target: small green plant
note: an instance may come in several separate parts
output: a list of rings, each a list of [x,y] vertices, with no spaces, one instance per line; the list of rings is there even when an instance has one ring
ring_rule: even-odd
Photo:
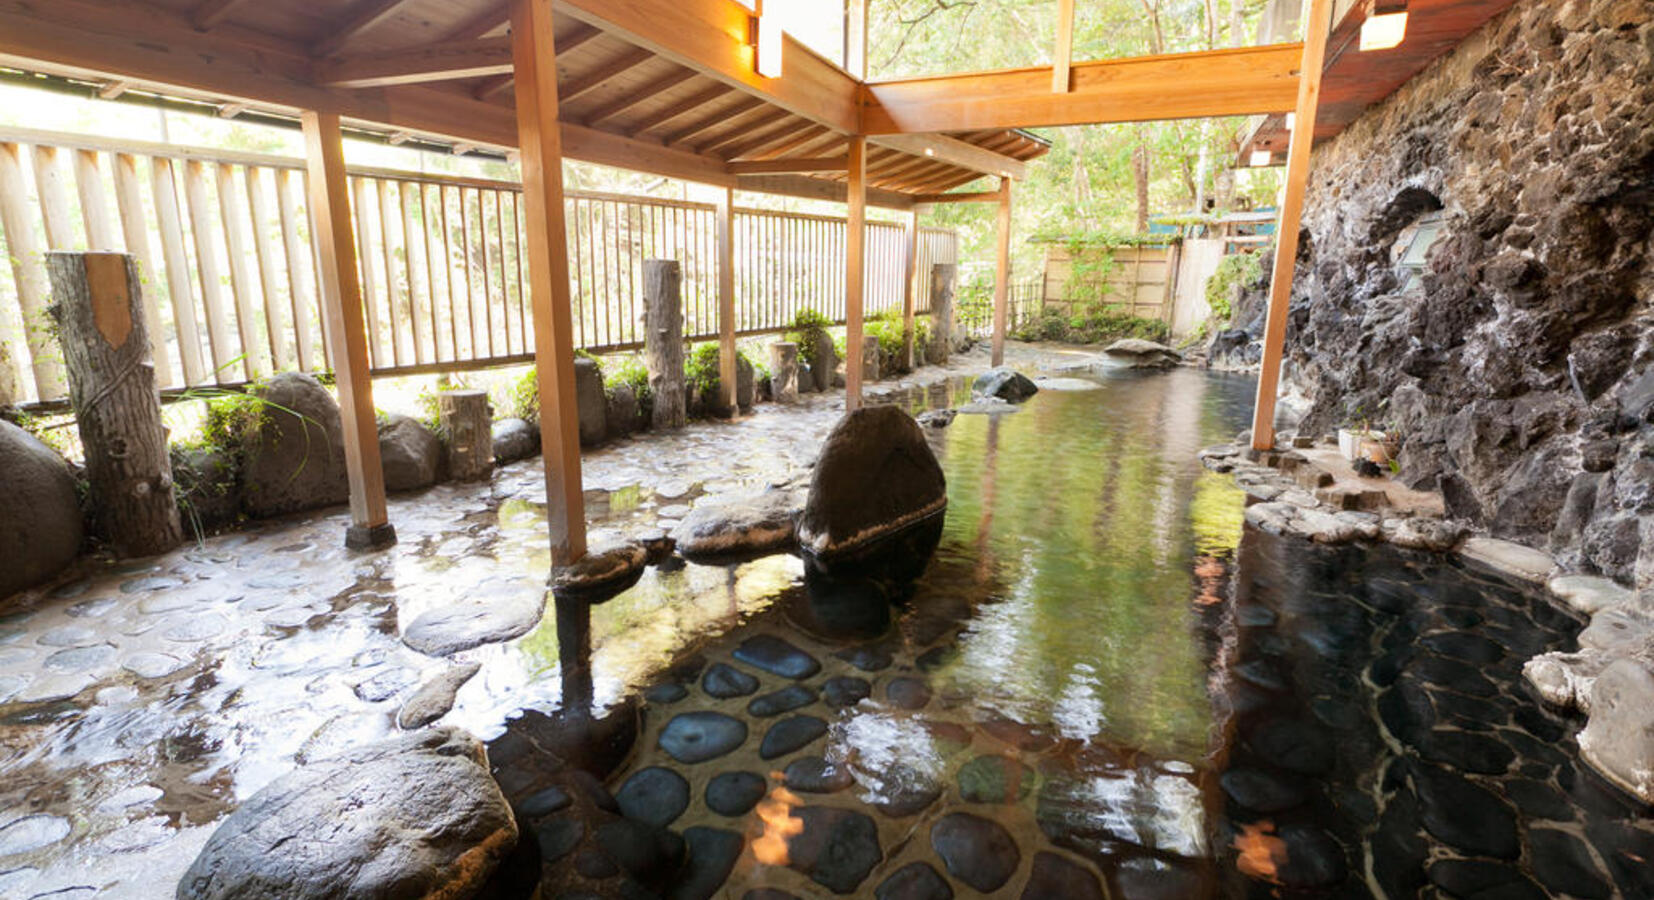
[[[1069,339],[1069,321],[1061,312],[1055,309],[1048,308],[1042,310],[1039,315],[1031,319],[1013,333],[1012,337],[1022,341],[1065,341]]]
[[[539,390],[536,366],[531,366],[507,388],[507,397],[504,405],[510,417],[522,418],[532,423],[539,420]]]
[[[880,371],[886,373],[904,373],[911,370],[906,364],[904,349],[907,331],[900,312],[896,310],[886,310],[866,320],[865,333],[876,338],[879,346]],[[928,342],[929,329],[927,320],[915,318],[914,327],[914,346],[921,348]]]
[[[1261,263],[1255,254],[1242,253],[1224,257],[1207,281],[1204,293],[1213,318],[1219,322],[1227,324],[1233,315],[1232,302],[1235,287],[1256,284],[1262,277]]]
[[[795,343],[798,348],[798,357],[800,361],[813,366],[815,351],[819,335],[825,333],[832,324],[831,320],[822,313],[812,308],[805,308],[798,311],[784,333],[785,340]]]
[[[268,403],[250,389],[246,392],[228,391],[205,397],[205,414],[200,433],[199,446],[220,451],[239,459],[247,444],[268,419]]]
[[[685,382],[692,388],[694,397],[714,396],[720,387],[720,355],[718,343],[713,342],[696,345],[686,357],[684,365]]]

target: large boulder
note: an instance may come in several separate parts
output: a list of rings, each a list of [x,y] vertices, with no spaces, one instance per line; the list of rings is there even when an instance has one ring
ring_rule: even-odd
[[[262,414],[256,431],[248,437],[243,473],[244,503],[247,513],[255,517],[271,516],[347,502],[348,488],[339,408],[332,395],[312,376],[299,373],[284,373],[273,376],[253,393],[262,400]]]
[[[0,419],[0,508],[11,512],[0,517],[0,572],[0,599],[52,577],[75,558],[83,541],[83,521],[77,500],[75,480],[65,459],[21,428]]]
[[[640,422],[638,398],[634,389],[629,384],[617,384],[608,390],[606,400],[607,405],[606,422],[609,439],[617,439],[629,435],[642,426]]]
[[[540,433],[536,426],[522,418],[508,418],[494,422],[492,426],[493,451],[496,463],[505,464],[529,457],[540,451]]]
[[[807,500],[797,526],[800,546],[823,560],[846,555],[943,511],[947,502],[945,477],[916,420],[896,406],[865,407],[846,414],[828,434],[813,473]]]
[[[428,487],[436,482],[443,457],[443,447],[440,439],[419,421],[406,415],[392,414],[381,420],[378,428],[381,462],[386,489],[392,491],[407,491]]]
[[[1001,366],[990,370],[977,377],[973,385],[973,393],[985,397],[996,397],[1012,403],[1021,402],[1033,396],[1039,389],[1035,383],[1024,375],[1007,366]]]
[[[580,441],[583,446],[590,446],[602,443],[608,436],[607,406],[608,400],[604,387],[601,369],[596,361],[588,357],[577,357],[574,363],[576,401]]]
[[[1166,368],[1175,366],[1182,362],[1181,354],[1169,347],[1149,340],[1131,338],[1115,341],[1102,351],[1112,361],[1134,368]]]
[[[473,898],[516,843],[517,832],[510,806],[491,776],[484,746],[472,736],[454,729],[434,728],[406,734],[306,765],[268,784],[222,821],[178,884],[175,895],[182,900],[341,898]]]
[[[1647,803],[1654,803],[1654,670],[1642,659],[1623,657],[1611,663],[1593,683],[1589,722],[1577,738],[1582,757],[1608,779]]]

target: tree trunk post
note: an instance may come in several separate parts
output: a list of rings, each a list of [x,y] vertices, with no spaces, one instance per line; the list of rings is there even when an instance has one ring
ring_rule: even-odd
[[[686,425],[686,411],[683,368],[684,362],[683,321],[681,305],[681,267],[677,260],[650,259],[644,261],[645,337],[645,357],[653,401],[652,426],[656,429],[676,429]]]
[[[438,394],[438,412],[440,426],[447,442],[447,457],[450,477],[456,481],[472,481],[486,479],[493,470],[492,426],[487,393],[479,390],[448,390]]]
[[[862,339],[862,346],[860,356],[862,378],[864,382],[877,382],[881,376],[881,359],[879,342],[877,337],[872,335],[864,335]]]
[[[771,374],[771,396],[776,403],[789,404],[798,402],[798,347],[794,342],[774,342],[769,345],[769,355]]]
[[[954,305],[955,283],[957,271],[957,263],[935,263],[932,268],[930,305],[931,315],[931,336],[928,352],[928,360],[934,364],[946,364],[953,348],[953,337],[955,320]]]
[[[56,318],[99,526],[120,556],[149,556],[172,549],[182,541],[182,530],[174,492],[168,447],[146,330],[138,272],[131,256],[119,252],[51,252],[46,255]]]

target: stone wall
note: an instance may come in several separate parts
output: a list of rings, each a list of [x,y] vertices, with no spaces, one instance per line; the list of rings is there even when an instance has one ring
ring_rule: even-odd
[[[1500,535],[1554,550],[1564,563],[1654,586],[1654,290],[1654,0],[1521,0],[1315,152],[1287,344],[1289,386],[1305,400],[1302,428],[1319,432],[1364,418],[1403,434],[1402,479],[1415,486],[1441,486],[1450,511]],[[1405,288],[1396,260],[1420,216],[1440,209],[1443,225],[1417,287]]]

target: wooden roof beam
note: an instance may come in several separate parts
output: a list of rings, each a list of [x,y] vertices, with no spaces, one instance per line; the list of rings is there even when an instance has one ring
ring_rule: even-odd
[[[482,10],[469,18],[458,23],[441,37],[443,42],[479,39],[510,23],[510,8],[504,4],[500,5]],[[562,52],[563,48],[559,47],[557,52]]]
[[[737,175],[802,173],[825,172],[847,172],[848,160],[846,156],[832,157],[802,158],[790,158],[756,161],[739,161],[727,163],[726,169],[729,173]]]
[[[756,134],[769,134],[768,128],[797,119],[785,110],[773,109],[740,126],[733,128],[727,133],[713,138],[696,146],[696,152],[711,153],[732,145],[744,144]],[[724,153],[725,157],[735,157],[736,153]]]
[[[665,138],[664,143],[668,145],[676,145],[716,127],[736,117],[744,115],[765,105],[762,99],[750,97],[731,106],[703,117]]]
[[[559,104],[571,103],[603,85],[610,80],[640,66],[655,57],[649,50],[637,48],[609,60],[587,73],[571,79],[559,87]]]
[[[750,160],[758,161],[778,158],[796,153],[801,156],[808,155],[803,152],[807,147],[821,143],[829,136],[836,138],[842,137],[822,126],[815,125],[780,143],[750,154]]]
[[[724,146],[722,154],[726,159],[740,159],[748,157],[755,152],[804,134],[820,127],[789,115],[789,121],[764,133],[753,135],[738,143]]]
[[[327,57],[335,55],[355,38],[385,21],[410,0],[364,0],[351,9],[350,13],[322,39],[313,46],[311,54],[316,57]]]
[[[848,200],[848,187],[845,182],[794,174],[738,175],[735,186],[737,190],[823,200],[842,203]],[[868,187],[866,191],[866,204],[887,208],[905,210],[914,207],[913,198],[900,193]]]
[[[981,202],[998,202],[1003,194],[997,189],[991,191],[951,193],[938,193],[915,195],[914,202],[922,204]]]
[[[1019,160],[945,135],[900,134],[870,138],[870,142],[889,148],[984,173],[1019,179],[1026,176],[1026,164]]]
[[[208,31],[216,27],[235,12],[237,8],[245,4],[248,0],[206,0],[190,13],[191,22],[197,30]]]
[[[866,85],[863,94],[863,130],[870,135],[943,132],[1244,115],[1284,111],[1294,107],[1302,46],[1296,43],[1079,63],[1072,65],[1070,92],[1053,93],[1050,66],[973,74],[897,80]]]
[[[583,120],[586,125],[592,126],[622,114],[688,81],[698,77],[698,73],[688,69],[679,68],[673,72],[653,81],[648,84],[588,113]]]
[[[732,91],[728,87],[718,84],[701,91],[672,105],[648,115],[639,121],[632,124],[627,132],[634,137],[680,117],[728,95]]]
[[[509,37],[497,38],[438,44],[412,49],[370,54],[320,62],[315,67],[315,81],[325,87],[364,88],[505,74],[513,71]]]
[[[734,0],[674,0],[668,3],[620,2],[616,0],[558,0],[558,11],[612,35],[802,117],[845,134],[860,130],[858,102],[859,83],[850,75],[814,53],[790,36],[783,36],[784,78],[765,78],[756,72],[748,36],[752,11]]]
[[[488,100],[501,93],[513,84],[514,76],[508,73],[491,77],[474,88],[472,94],[477,100]],[[586,26],[582,26],[558,42],[556,51],[560,56],[577,48],[601,36],[600,30]]]

